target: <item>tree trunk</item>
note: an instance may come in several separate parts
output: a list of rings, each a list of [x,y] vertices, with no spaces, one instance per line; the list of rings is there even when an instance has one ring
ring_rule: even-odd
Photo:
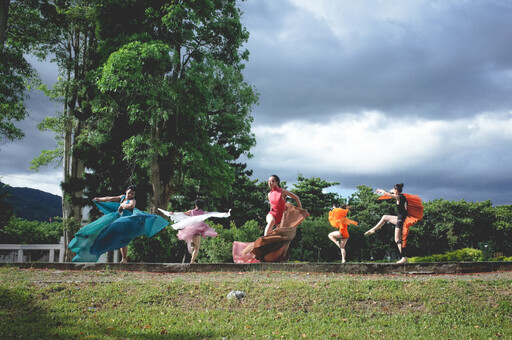
[[[163,163],[164,161],[158,154],[154,153],[151,158],[150,179],[153,189],[153,196],[152,200],[151,213],[158,214],[158,207],[165,210],[167,209],[167,205],[174,191],[174,179],[172,175],[171,176],[167,170],[167,176],[162,176],[163,172]],[[160,131],[159,127],[153,127],[152,136],[153,141],[157,141],[160,137]],[[168,155],[165,157],[172,157],[172,155]]]
[[[7,26],[8,16],[9,10],[10,0],[0,0],[0,47],[3,48],[5,44],[5,42],[7,38]]]

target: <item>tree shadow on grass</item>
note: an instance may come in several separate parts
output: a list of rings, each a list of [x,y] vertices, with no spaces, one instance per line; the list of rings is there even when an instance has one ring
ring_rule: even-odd
[[[37,304],[29,288],[19,287],[11,288],[0,285],[0,339],[10,339],[14,338],[31,339],[39,338],[42,339],[55,337],[56,329],[59,325],[59,321],[51,318],[47,310]]]

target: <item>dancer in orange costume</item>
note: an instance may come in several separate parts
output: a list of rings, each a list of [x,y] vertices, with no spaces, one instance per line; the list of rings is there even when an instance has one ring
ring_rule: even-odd
[[[384,215],[376,226],[366,232],[365,235],[370,235],[379,229],[387,222],[391,223],[395,225],[395,240],[401,259],[396,263],[406,263],[407,261],[406,247],[407,243],[407,237],[409,233],[409,227],[411,226],[423,218],[423,206],[419,197],[415,195],[406,194],[402,193],[403,183],[395,185],[393,189],[388,192],[382,189],[377,189],[376,192],[382,195],[379,199],[396,199],[398,212],[397,216],[389,215]]]
[[[332,226],[339,229],[338,231],[335,231],[328,234],[329,239],[339,247],[341,251],[342,263],[346,263],[346,251],[345,246],[349,238],[348,227],[349,224],[358,225],[356,221],[351,220],[346,217],[350,207],[343,204],[341,208],[332,207],[334,208],[329,212],[329,221]]]

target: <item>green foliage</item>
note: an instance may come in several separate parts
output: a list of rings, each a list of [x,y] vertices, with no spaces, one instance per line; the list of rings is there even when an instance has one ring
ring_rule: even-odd
[[[327,218],[325,216],[321,218],[308,217],[302,222],[298,228],[296,237],[290,247],[290,261],[299,261],[316,262],[331,261],[340,259],[339,253],[339,249],[329,240],[327,236],[330,232],[335,231],[331,226]]]
[[[247,222],[242,226],[238,228],[232,221],[230,228],[226,228],[219,224],[208,224],[215,229],[219,236],[212,238],[208,237],[202,240],[200,252],[198,256],[198,261],[202,263],[208,262],[212,263],[233,262],[232,247],[233,241],[250,242],[255,241],[261,234],[261,230],[256,221],[251,220]]]
[[[307,209],[311,216],[316,217],[321,217],[331,209],[333,205],[338,203],[337,194],[325,192],[325,189],[340,184],[336,182],[328,182],[317,177],[306,178],[300,173],[297,178],[298,182],[294,185],[293,192],[298,195],[303,206]]]
[[[23,120],[27,114],[24,102],[27,97],[26,90],[39,85],[39,80],[35,71],[25,58],[24,54],[33,53],[41,57],[44,55],[44,45],[51,43],[50,26],[45,23],[37,8],[38,2],[27,0],[2,3],[3,8],[2,13],[7,21],[5,26],[0,27],[0,141],[20,139],[24,136],[23,132],[15,126],[15,122]]]
[[[168,263],[180,263],[182,262],[187,251],[186,244],[177,238],[177,231],[169,226],[150,238],[143,236],[137,238],[132,241],[128,247],[128,257],[130,262]]]
[[[464,262],[462,261],[468,262],[470,261],[475,262],[483,260],[483,253],[480,249],[465,248],[443,254],[435,254],[430,256],[420,257],[411,257],[409,262]]]
[[[236,172],[235,180],[227,196],[213,201],[211,210],[226,211],[231,208],[231,220],[238,226],[242,225],[247,221],[253,220],[257,221],[258,225],[262,226],[266,225],[265,219],[269,209],[267,199],[268,187],[266,182],[259,182],[257,179],[253,180],[249,177],[253,174],[251,170],[246,170],[246,164],[232,164]]]
[[[239,12],[234,2],[217,1],[181,3],[147,2],[120,4],[116,2],[105,1],[98,7],[100,44],[100,51],[104,52],[106,61],[97,84],[103,95],[95,106],[96,116],[94,140],[101,141],[115,129],[118,117],[125,115],[128,129],[122,137],[122,151],[127,160],[148,173],[154,189],[152,206],[165,207],[171,195],[180,192],[187,177],[199,181],[209,196],[217,198],[227,195],[236,175],[231,163],[244,154],[255,144],[254,136],[250,131],[251,122],[250,109],[257,99],[255,92],[243,79],[241,61],[247,58],[247,53],[239,50],[249,36],[240,23]],[[111,17],[105,15],[119,11],[127,14],[130,20],[122,22],[110,22]]]
[[[12,217],[9,221],[0,231],[0,237],[2,243],[21,244],[54,244],[58,243],[62,234],[63,228],[61,220],[49,223],[36,221],[29,221],[15,217]]]
[[[501,262],[512,262],[512,256],[510,257],[501,256],[494,258],[490,259],[490,261]]]
[[[7,186],[0,182],[0,230],[3,230],[5,225],[7,224],[14,212],[14,209],[12,205],[8,202],[7,203],[7,199],[9,195],[8,191],[6,190]]]

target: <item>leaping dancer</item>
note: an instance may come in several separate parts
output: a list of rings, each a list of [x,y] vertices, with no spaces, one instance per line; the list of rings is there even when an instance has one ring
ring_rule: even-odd
[[[388,192],[382,189],[377,189],[376,192],[382,195],[379,199],[389,199],[393,198],[396,200],[397,208],[397,216],[391,215],[384,215],[376,225],[365,233],[366,236],[373,234],[387,222],[391,223],[395,225],[395,241],[401,258],[397,263],[407,263],[406,243],[410,225],[411,226],[423,218],[423,206],[419,197],[415,195],[401,193],[404,185],[405,184],[401,183],[396,185]]]

